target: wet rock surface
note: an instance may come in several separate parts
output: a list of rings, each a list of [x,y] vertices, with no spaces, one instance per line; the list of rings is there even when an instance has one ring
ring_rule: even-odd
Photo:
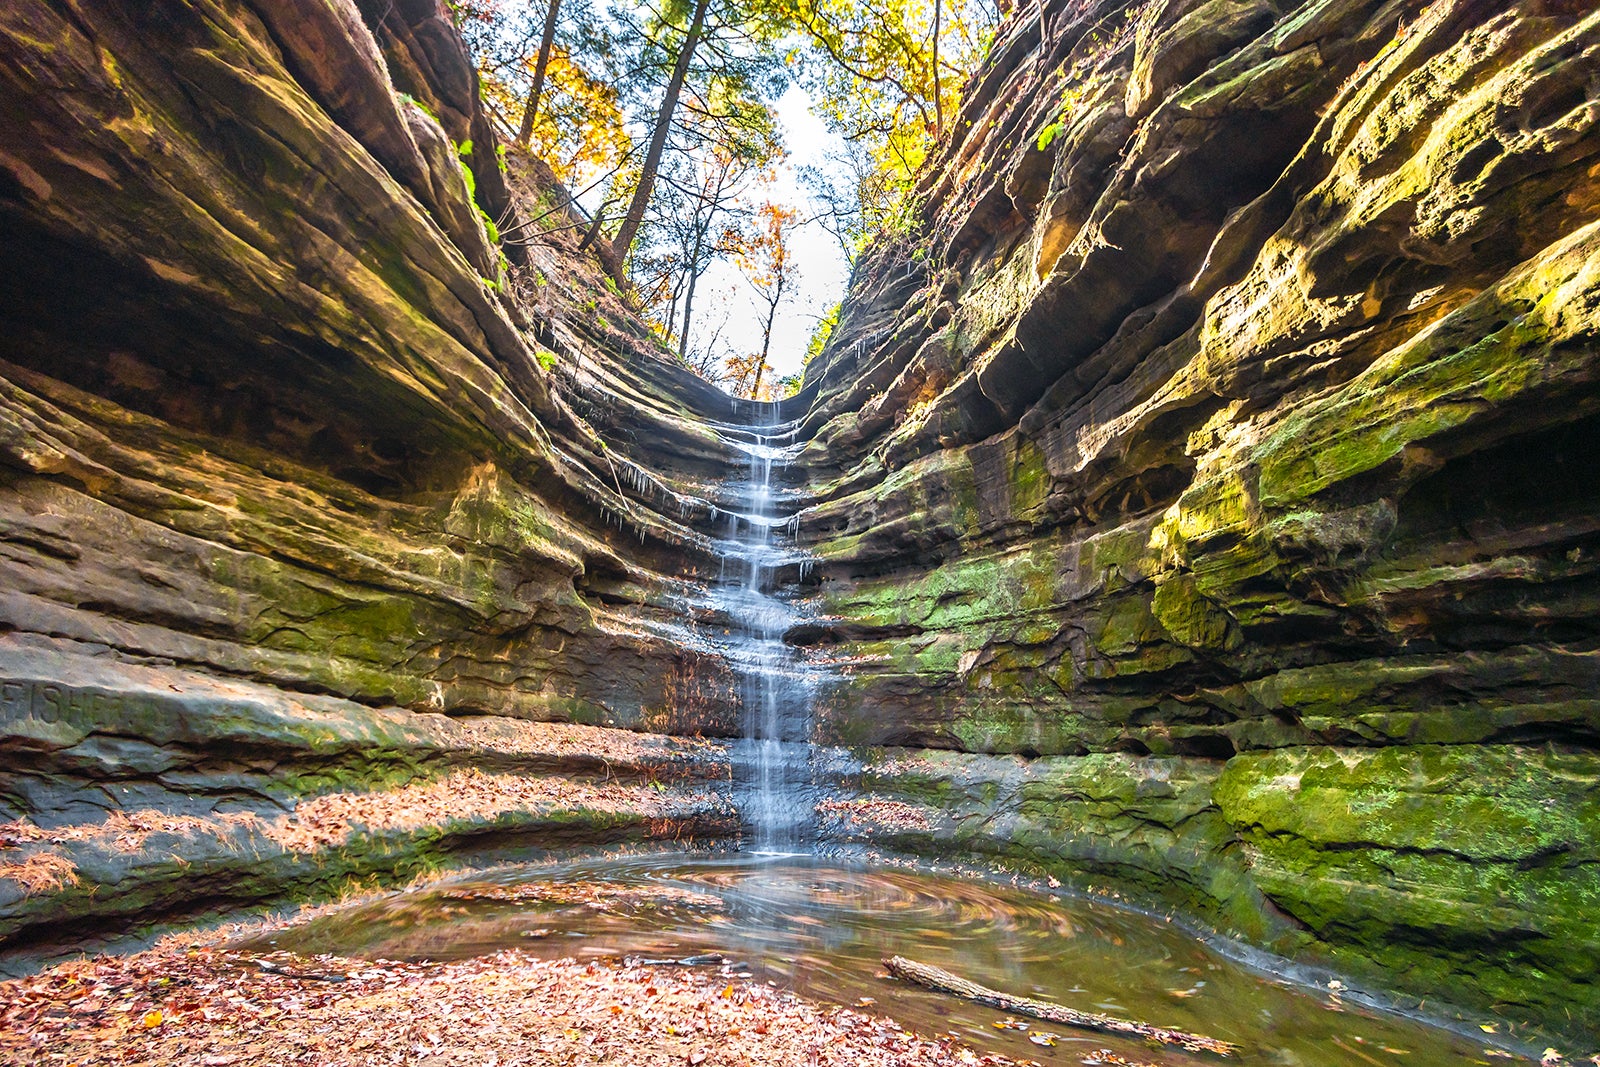
[[[735,622],[713,596],[749,462],[725,429],[796,420],[783,497],[815,565],[776,568],[797,620],[786,641],[821,676],[816,741],[846,748],[819,817],[832,836],[1032,866],[1411,993],[1566,1027],[1600,1027],[1596,865],[1597,352],[1600,295],[1600,13],[1570,0],[1071,2],[1017,5],[920,191],[913,226],[864,253],[835,338],[780,411],[745,410],[680,369],[566,236],[498,247],[488,226],[560,194],[536,160],[500,160],[464,54],[440,3],[88,2],[72,8],[26,0],[0,9],[0,239],[16,268],[0,275],[0,816],[5,817],[0,880],[0,937],[23,946],[72,921],[93,933],[286,895],[326,895],[344,877],[404,877],[461,850],[734,835],[728,750],[693,738],[738,735],[740,678],[722,638]],[[297,853],[284,829],[337,810],[332,830]],[[478,801],[469,813],[429,807],[453,783]]]
[[[1324,960],[1415,994],[1592,1027],[1600,1023],[1592,871],[1596,618],[1594,437],[1600,288],[1600,20],[1587,4],[1321,3],[1023,4],[1001,33],[940,161],[924,178],[922,224],[863,259],[833,342],[806,379],[807,466],[816,500],[800,517],[800,539],[817,553],[818,624],[798,636],[849,665],[817,712],[823,739],[863,753],[884,817],[867,808],[834,824],[840,835],[907,848],[996,855],[1182,912],[1288,954]],[[937,771],[874,773],[906,761],[933,760]]]
[[[735,675],[715,643],[716,521],[734,454],[705,420],[738,418],[728,400],[673,362],[567,238],[495,247],[493,221],[515,230],[521,203],[560,195],[536,160],[503,159],[476,94],[476,76],[444,4],[165,2],[8,5],[0,17],[0,233],[10,263],[0,288],[0,716],[0,944],[18,952],[272,900],[333,894],[350,881],[403,879],[466,852],[736,836],[724,747],[688,738],[739,733]],[[295,831],[336,809],[333,832]]]

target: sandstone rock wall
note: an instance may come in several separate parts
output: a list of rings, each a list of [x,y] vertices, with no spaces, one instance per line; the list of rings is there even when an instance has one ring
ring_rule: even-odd
[[[809,371],[806,467],[816,496],[800,530],[823,561],[812,596],[831,624],[806,633],[851,666],[819,717],[824,739],[866,748],[868,785],[954,813],[932,837],[885,824],[879,837],[911,846],[1006,854],[1085,885],[1111,886],[1293,954],[1329,961],[1422,996],[1600,1024],[1597,855],[1600,506],[1600,15],[1587,3],[1311,0],[1071,2],[1017,6],[923,188],[919,223],[864,257],[831,348]],[[922,774],[883,771],[932,748],[975,754]]]
[[[840,678],[817,709],[819,740],[858,751],[842,782],[916,818],[848,821],[835,834],[927,852],[992,856],[1167,908],[1265,946],[1425,996],[1576,1027],[1600,1025],[1596,599],[1596,295],[1600,277],[1600,15],[1578,0],[1152,0],[1018,4],[922,190],[915,224],[865,255],[836,338],[785,412],[802,417],[803,539],[819,559],[806,590],[817,618],[790,635]],[[0,242],[14,268],[0,278],[0,935],[10,946],[37,947],[64,928],[109,937],[137,923],[427,869],[450,851],[732,834],[726,748],[671,735],[735,733],[737,686],[714,635],[727,624],[703,593],[741,460],[714,425],[748,416],[663,355],[570,239],[493,242],[557,194],[531,161],[502,168],[463,53],[437,0],[157,0],[149,4],[19,2],[0,7]]]
[[[700,746],[687,761],[612,735],[523,734],[525,718],[717,736],[736,729],[732,674],[705,635],[717,620],[702,591],[716,564],[708,534],[731,456],[704,416],[733,417],[727,401],[664,355],[568,241],[492,242],[495,230],[524,236],[511,187],[556,197],[535,163],[503,160],[478,100],[475,72],[441,2],[200,0],[63,5],[25,0],[0,9],[0,463],[0,824],[0,940],[19,945],[81,917],[80,931],[334,886],[344,877],[412,873],[450,848],[516,839],[530,845],[733,833],[722,746]],[[291,818],[318,798],[402,791],[462,772],[494,774],[482,804],[351,837],[269,839],[224,817]],[[647,789],[596,800],[556,789],[620,776],[689,790],[677,808]],[[157,839],[111,832],[127,817],[200,819]],[[550,811],[587,830],[552,830]]]

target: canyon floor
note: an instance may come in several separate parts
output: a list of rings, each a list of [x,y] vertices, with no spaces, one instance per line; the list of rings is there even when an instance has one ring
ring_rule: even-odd
[[[757,1064],[1007,1065],[1019,1061],[975,1052],[947,1037],[922,1037],[863,1011],[819,1005],[735,976],[684,969],[539,960],[514,952],[446,964],[408,964],[335,958],[253,957],[175,939],[147,952],[64,964],[39,975],[0,984],[0,1063],[191,1065],[209,1067],[263,1063],[504,1067],[521,1064],[627,1063],[648,1067],[685,1064],[718,1067]]]

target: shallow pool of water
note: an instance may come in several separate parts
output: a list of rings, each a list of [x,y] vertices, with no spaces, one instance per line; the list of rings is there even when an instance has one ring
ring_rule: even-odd
[[[1428,1067],[1486,1061],[1483,1043],[1413,1021],[1360,1008],[1336,995],[1267,976],[1221,955],[1196,937],[1161,920],[1102,903],[910,870],[818,858],[665,854],[502,869],[396,895],[282,931],[244,947],[403,960],[455,960],[513,947],[551,958],[676,958],[721,953],[741,972],[824,1002],[867,1006],[925,1034],[952,1032],[981,1049],[1052,1064],[1075,1064],[1102,1047],[1129,1058],[1175,1065],[1222,1061],[1026,1019],[1029,1031],[995,1029],[1004,1014],[884,978],[881,959],[896,954],[945,968],[1002,991],[1207,1034],[1242,1045],[1237,1064],[1319,1067]],[[1040,1031],[1057,1035],[1054,1048],[1029,1042]]]

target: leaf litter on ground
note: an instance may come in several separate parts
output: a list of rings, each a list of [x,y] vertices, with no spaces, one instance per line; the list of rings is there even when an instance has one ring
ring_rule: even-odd
[[[891,1067],[1009,1067],[1027,1062],[979,1053],[949,1037],[923,1038],[887,1019],[844,1007],[826,1007],[757,982],[729,981],[721,975],[569,960],[541,960],[513,950],[450,963],[406,963],[288,954],[245,954],[215,945],[187,948],[171,940],[143,953],[68,962],[33,976],[0,982],[0,1063],[148,1064],[164,1067],[218,1067],[264,1063],[312,1066],[418,1064],[440,1067],[475,1065],[626,1063],[638,1067],[793,1065]]]

